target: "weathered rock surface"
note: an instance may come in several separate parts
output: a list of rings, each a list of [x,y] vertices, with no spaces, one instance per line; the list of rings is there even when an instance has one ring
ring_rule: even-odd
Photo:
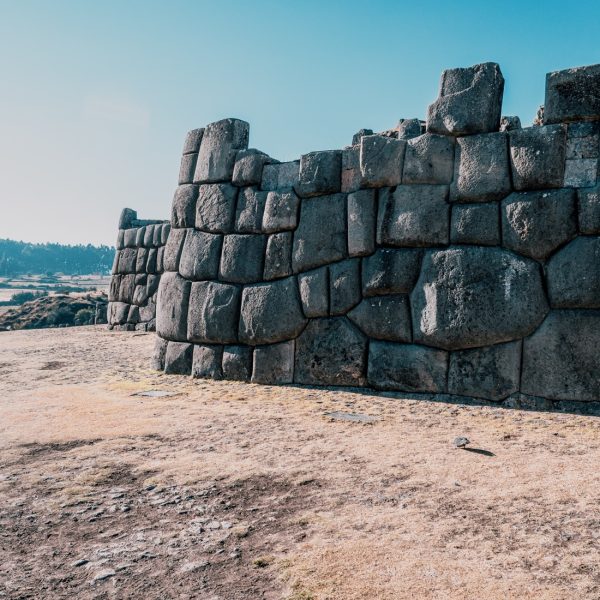
[[[271,233],[285,231],[290,231],[295,229],[297,225],[298,213],[300,200],[294,192],[276,192],[272,191],[267,193],[262,222],[262,230],[267,233]]]
[[[519,386],[521,354],[521,340],[502,344],[454,352],[450,354],[448,381],[448,393],[453,394],[474,397],[497,401],[502,400],[519,390]]]
[[[187,154],[181,156],[180,168],[178,182],[180,185],[185,184],[191,184],[193,181],[197,160],[197,154]]]
[[[529,335],[539,324],[547,313],[548,307],[544,293],[540,268],[535,262],[498,248],[470,247],[458,247],[445,250],[426,252],[419,279],[411,296],[414,341],[428,345],[448,349],[462,349],[510,341]]]
[[[261,182],[261,190],[269,191],[282,190],[290,190],[298,185],[300,161],[291,161],[287,162],[274,164],[268,164],[264,166]]]
[[[225,380],[249,381],[252,373],[252,348],[245,346],[226,346],[223,348],[222,363],[222,375]]]
[[[422,251],[414,249],[394,249],[380,248],[372,255],[362,260],[362,278],[363,296],[367,296],[403,293],[410,293],[418,279],[422,256]]]
[[[194,227],[195,222],[196,204],[198,193],[198,186],[194,185],[181,185],[176,188],[172,204],[171,221],[173,228],[183,228]]]
[[[348,249],[349,256],[365,256],[373,253],[375,249],[376,225],[377,206],[375,190],[360,190],[348,195],[347,203]]]
[[[239,234],[231,234],[224,237],[219,270],[219,279],[229,282],[240,283],[254,283],[262,280],[263,274],[266,239],[265,235]]]
[[[190,229],[187,234],[184,241],[179,266],[179,273],[187,279],[196,281],[207,279],[216,279],[219,269],[219,264],[221,249],[223,242],[223,236],[217,234],[207,233],[194,229]]]
[[[394,186],[401,182],[404,163],[404,157],[406,150],[406,141],[379,135],[361,137],[360,144],[359,161],[361,178],[363,187],[371,187]]]
[[[441,393],[445,392],[448,361],[447,352],[410,344],[400,344],[378,341],[372,341],[369,346],[368,369],[368,381],[371,386],[377,389],[413,392],[420,392]]]
[[[254,383],[269,384],[285,384],[292,383],[294,378],[294,355],[295,341],[289,341],[255,348],[253,354],[253,365],[251,381]]]
[[[301,307],[296,278],[292,277],[271,282],[245,287],[242,292],[241,311],[239,326],[239,341],[250,345],[270,344],[295,338],[305,326],[306,321]]]
[[[196,206],[195,227],[203,231],[214,233],[228,233],[232,231],[238,190],[236,187],[225,183],[219,184],[207,184],[199,186],[198,195]]]
[[[263,278],[267,281],[288,276],[292,274],[291,262],[292,246],[293,239],[291,231],[273,234],[268,236],[265,259]]]
[[[330,315],[340,315],[344,314],[359,303],[361,299],[361,282],[360,269],[361,267],[359,259],[350,259],[329,265],[329,279],[330,291],[329,295],[330,303]]]
[[[411,320],[409,303],[407,295],[390,295],[366,298],[357,306],[348,313],[349,319],[366,335],[371,338],[397,342],[411,342]]]
[[[298,281],[302,307],[304,314],[307,318],[326,316],[329,314],[329,270],[327,266],[306,272],[298,276]]]
[[[521,389],[523,393],[555,400],[596,401],[600,398],[600,351],[600,310],[557,310],[551,312],[536,332],[524,341],[523,350],[523,367]]]
[[[182,341],[187,341],[187,320],[189,296],[191,284],[176,273],[168,272],[162,275],[159,286],[156,315],[156,332],[162,337],[169,340]]]
[[[348,148],[345,148],[342,152],[341,188],[341,192],[353,192],[358,190],[361,186],[362,178],[360,168],[360,145],[358,144]]]
[[[233,184],[237,186],[247,186],[260,185],[264,165],[273,162],[268,155],[255,149],[244,149],[237,152],[233,171],[232,180]]]
[[[164,370],[165,364],[165,360],[168,341],[158,336],[155,336],[153,353],[151,361],[151,368],[154,370],[160,371]]]
[[[404,162],[402,184],[448,184],[452,182],[454,166],[455,143],[454,138],[427,133],[408,141]]]
[[[578,190],[579,208],[579,229],[582,234],[600,234],[600,183],[592,188],[584,190]]]
[[[450,242],[458,244],[499,245],[501,240],[500,227],[500,216],[498,203],[493,202],[480,204],[455,204],[452,208]]]
[[[199,151],[204,131],[204,128],[198,128],[188,132],[185,139],[182,154],[198,153]]]
[[[501,208],[503,245],[523,255],[538,259],[545,259],[557,248],[577,234],[577,223],[575,193],[571,190],[563,189],[554,191],[518,193],[513,193],[502,202]]]
[[[262,222],[267,196],[266,192],[259,191],[255,188],[241,188],[235,213],[235,231],[241,233],[258,233],[262,232]]]
[[[319,319],[311,320],[306,328],[296,341],[296,357],[294,381],[301,384],[354,386],[365,384],[365,372],[367,348],[367,339],[344,317],[329,319]]]
[[[193,352],[191,374],[194,378],[208,378],[217,380],[222,379],[221,361],[222,361],[223,350],[222,346],[208,345],[202,344],[193,346]]]
[[[165,359],[164,372],[168,374],[190,375],[191,371],[192,361],[193,345],[188,343],[169,341],[165,355]]]
[[[165,246],[163,261],[163,266],[165,271],[177,271],[179,266],[179,261],[187,232],[192,230],[184,229],[173,229]]]
[[[341,191],[341,150],[312,152],[304,155],[300,158],[299,180],[295,188],[298,195],[304,198],[315,196],[335,193]]]

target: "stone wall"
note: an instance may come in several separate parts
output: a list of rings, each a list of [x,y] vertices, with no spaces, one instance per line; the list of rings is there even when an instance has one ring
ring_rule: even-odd
[[[138,220],[136,211],[126,208],[121,213],[115,258],[113,265],[111,281],[109,290],[108,325],[109,329],[155,331],[156,298],[163,267],[164,248],[169,236],[170,225],[167,221],[153,220]]]
[[[499,65],[488,63],[442,73],[439,98],[428,108],[426,127],[417,119],[403,120],[395,129],[378,134],[362,129],[346,149],[307,153],[300,160],[280,163],[258,150],[248,149],[249,124],[230,118],[190,132],[185,143],[178,186],[172,205],[171,233],[164,251],[164,271],[158,290],[156,368],[203,378],[223,378],[269,384],[367,386],[382,390],[467,396],[494,401],[516,402],[531,397],[553,401],[592,401],[600,399],[600,187],[598,178],[600,110],[600,66],[548,74],[544,125],[521,129],[518,117],[500,117],[504,82]]]

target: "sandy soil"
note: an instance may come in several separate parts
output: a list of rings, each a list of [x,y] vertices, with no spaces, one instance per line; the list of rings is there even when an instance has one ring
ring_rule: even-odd
[[[109,332],[99,326],[69,329],[0,333],[0,598],[196,598],[209,600],[266,599],[311,600],[600,598],[600,420],[592,417],[463,406],[392,398],[368,393],[199,381],[147,371],[153,334]],[[372,423],[353,422],[326,415],[332,411],[376,416]],[[453,449],[452,440],[464,434],[473,442],[471,451]],[[175,395],[156,398],[134,394],[159,389]]]

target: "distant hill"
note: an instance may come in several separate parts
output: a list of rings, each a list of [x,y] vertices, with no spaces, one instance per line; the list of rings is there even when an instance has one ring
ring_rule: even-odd
[[[35,244],[5,239],[0,239],[0,277],[11,277],[29,273],[33,274],[62,273],[66,275],[80,275],[97,273],[102,274],[110,273],[116,248],[107,246],[79,245],[65,245],[53,243]]]

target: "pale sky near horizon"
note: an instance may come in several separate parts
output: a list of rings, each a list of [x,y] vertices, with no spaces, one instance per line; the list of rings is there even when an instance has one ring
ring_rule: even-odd
[[[136,209],[141,218],[168,218],[178,173],[180,154],[186,131],[225,117],[238,117],[250,122],[250,144],[281,160],[293,159],[308,151],[343,147],[350,142],[353,133],[364,126],[378,131],[394,126],[400,117],[425,117],[427,105],[436,98],[441,70],[488,61],[499,62],[506,80],[503,114],[519,114],[524,125],[530,123],[543,99],[546,72],[600,62],[600,2],[584,0],[567,4],[561,1],[445,1],[337,0],[269,1],[35,0],[0,0],[0,237],[35,242],[114,244],[119,213],[124,205]]]

